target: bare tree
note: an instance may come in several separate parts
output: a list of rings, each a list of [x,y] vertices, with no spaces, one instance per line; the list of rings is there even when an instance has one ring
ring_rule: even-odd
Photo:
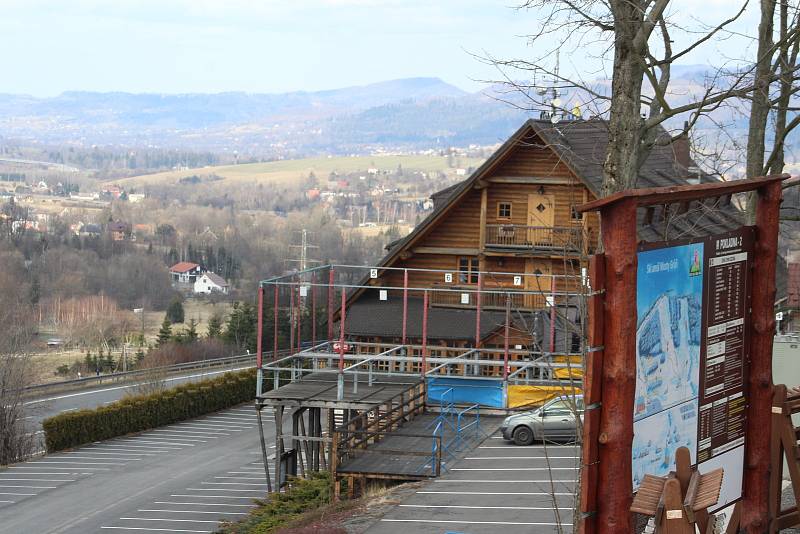
[[[774,38],[771,23],[764,22],[753,40],[758,42],[757,58],[734,58],[707,75],[702,87],[693,94],[673,89],[672,65],[703,47],[737,34],[732,25],[742,17],[749,0],[734,3],[720,19],[710,24],[698,21],[693,27],[677,26],[669,12],[670,0],[527,0],[519,8],[535,12],[540,18],[539,31],[529,37],[530,45],[546,51],[533,59],[500,59],[483,55],[484,60],[496,66],[502,74],[501,84],[514,93],[524,95],[523,99],[508,97],[520,107],[531,109],[545,105],[560,114],[571,114],[570,106],[561,103],[557,91],[566,89],[575,90],[596,115],[608,117],[608,143],[604,166],[603,194],[636,187],[639,170],[654,146],[670,144],[691,129],[700,118],[741,99],[751,100],[756,92],[767,101],[766,115],[759,109],[753,122],[762,123],[776,102],[769,95],[769,85],[779,80],[790,95],[797,79],[793,55],[800,32],[796,23],[796,9],[783,2],[781,33]],[[589,83],[582,74],[564,74],[550,62],[561,51],[577,51],[596,60],[597,72],[612,71],[611,88],[601,82]],[[664,136],[662,127],[667,121],[683,118],[683,126],[673,128]],[[761,0],[766,14],[774,10],[775,0]],[[780,127],[784,139],[789,127],[784,117]],[[770,59],[778,52],[783,61],[777,66]],[[543,78],[556,90],[548,94]],[[673,47],[677,41],[689,43],[677,50]],[[763,145],[763,139],[754,139],[753,143]],[[758,175],[764,167],[762,156]],[[527,75],[529,81],[518,81]],[[784,96],[783,107],[789,105]]]

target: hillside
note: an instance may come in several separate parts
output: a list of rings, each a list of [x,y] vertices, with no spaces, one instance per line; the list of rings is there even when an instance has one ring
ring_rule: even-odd
[[[435,172],[454,173],[454,169],[449,168],[447,157],[418,155],[412,156],[393,156],[334,157],[322,157],[235,165],[213,166],[196,169],[178,170],[137,176],[113,181],[126,189],[146,189],[150,187],[175,185],[179,184],[181,179],[196,176],[200,178],[213,178],[216,184],[230,186],[243,183],[268,183],[287,186],[297,184],[311,173],[322,179],[326,178],[333,172],[340,174],[361,171],[366,173],[368,168],[374,168],[380,171],[395,171],[399,167],[426,172]],[[461,157],[455,162],[463,168],[479,165],[483,159]]]

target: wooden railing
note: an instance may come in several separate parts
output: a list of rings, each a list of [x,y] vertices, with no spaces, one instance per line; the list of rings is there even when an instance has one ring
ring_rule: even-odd
[[[485,247],[510,248],[539,249],[557,249],[575,253],[583,252],[589,238],[588,233],[581,227],[549,227],[506,224],[486,224]]]

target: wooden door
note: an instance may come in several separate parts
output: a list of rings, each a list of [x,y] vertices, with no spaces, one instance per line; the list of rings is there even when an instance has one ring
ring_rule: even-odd
[[[525,295],[525,307],[540,309],[545,307],[546,303],[546,297],[550,295],[553,287],[552,272],[552,266],[550,260],[540,260],[528,259],[526,263],[525,290],[532,293]]]
[[[528,228],[528,242],[534,245],[541,244],[552,244],[552,229],[554,225],[555,217],[555,208],[554,195],[548,194],[533,193],[528,195],[528,226],[533,228]]]

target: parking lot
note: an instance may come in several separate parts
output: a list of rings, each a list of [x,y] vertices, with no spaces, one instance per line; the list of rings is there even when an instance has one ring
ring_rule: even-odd
[[[250,508],[252,499],[264,495],[266,487],[258,442],[257,421],[253,407],[243,406],[134,435],[91,444],[77,449],[44,456],[0,470],[0,533],[33,532],[57,532],[77,533],[124,530],[171,532],[213,532],[221,519],[237,519]],[[274,435],[273,416],[265,412],[265,433]]]
[[[544,445],[539,443],[529,446],[517,446],[504,441],[497,432],[485,440],[475,449],[453,465],[444,476],[432,480],[394,508],[368,530],[369,534],[460,532],[473,534],[494,533],[525,534],[553,532],[572,532],[574,498],[580,457],[580,448],[576,445]]]

